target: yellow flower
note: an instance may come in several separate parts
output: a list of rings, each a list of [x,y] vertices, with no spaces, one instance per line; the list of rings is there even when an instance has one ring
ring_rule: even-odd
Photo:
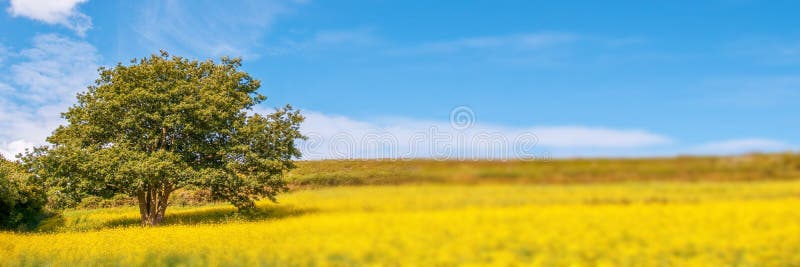
[[[531,185],[431,185],[344,187],[299,191],[283,196],[278,204],[259,202],[260,213],[251,216],[237,215],[234,208],[224,204],[196,207],[173,207],[168,212],[166,226],[152,228],[136,227],[138,216],[135,208],[69,211],[44,223],[41,230],[53,233],[0,233],[0,266],[50,265],[55,266],[117,265],[126,266],[154,265],[267,266],[676,266],[799,266],[800,260],[800,181],[747,183],[649,183],[535,186]]]

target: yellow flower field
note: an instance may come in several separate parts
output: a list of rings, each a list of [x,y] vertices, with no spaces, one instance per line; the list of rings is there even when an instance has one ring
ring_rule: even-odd
[[[638,183],[571,185],[425,185],[338,187],[299,191],[281,196],[279,205],[262,201],[259,213],[247,215],[235,214],[233,207],[223,204],[194,208],[170,208],[165,227],[143,228],[136,226],[137,211],[133,208],[70,211],[44,222],[37,234],[0,233],[0,266],[72,266],[112,265],[227,266],[343,266],[360,265],[383,266],[448,266],[452,265],[543,266],[800,266],[800,181],[781,182],[693,183]]]

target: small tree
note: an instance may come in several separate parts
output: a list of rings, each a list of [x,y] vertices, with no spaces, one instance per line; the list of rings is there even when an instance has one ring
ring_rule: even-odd
[[[5,160],[1,155],[0,157],[0,229],[23,229],[32,226],[40,217],[46,201],[46,196],[39,182],[35,180],[33,176],[27,173],[19,164]]]
[[[252,107],[267,98],[257,92],[260,82],[239,69],[241,60],[222,57],[221,62],[188,60],[181,57],[171,57],[163,50],[161,54],[131,61],[130,65],[117,64],[114,68],[100,68],[100,78],[84,93],[78,95],[77,104],[61,115],[68,123],[58,128],[48,139],[52,146],[35,149],[26,160],[32,170],[45,178],[58,194],[76,197],[87,195],[110,196],[119,192],[137,198],[142,225],[157,225],[162,222],[171,192],[190,185],[210,189],[215,197],[228,200],[241,210],[253,208],[255,199],[266,197],[275,202],[276,193],[287,190],[282,176],[293,167],[293,159],[301,156],[294,144],[296,139],[303,138],[298,129],[303,117],[288,105],[268,115],[248,114]]]

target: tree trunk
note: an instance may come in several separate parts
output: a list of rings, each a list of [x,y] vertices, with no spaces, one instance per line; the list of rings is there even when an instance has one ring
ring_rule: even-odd
[[[163,222],[166,209],[168,205],[168,199],[172,189],[168,186],[160,186],[156,187],[154,186],[137,192],[137,197],[140,213],[142,226],[155,226],[159,225]]]

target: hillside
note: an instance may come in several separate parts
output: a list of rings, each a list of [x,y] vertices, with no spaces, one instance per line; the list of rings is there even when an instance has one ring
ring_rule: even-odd
[[[455,183],[460,184],[483,183],[582,183],[636,181],[742,181],[769,180],[788,180],[800,178],[800,157],[792,154],[754,154],[741,156],[723,157],[686,157],[639,159],[568,159],[544,161],[449,161],[423,160],[345,160],[301,161],[297,163],[298,167],[289,174],[288,179],[293,187],[343,185],[367,185],[425,183]]]

